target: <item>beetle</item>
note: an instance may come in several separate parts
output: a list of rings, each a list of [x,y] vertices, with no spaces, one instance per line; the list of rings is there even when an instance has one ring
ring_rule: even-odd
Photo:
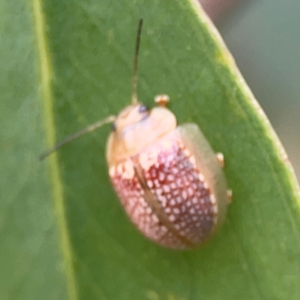
[[[141,31],[143,20],[140,19],[138,27],[135,50],[132,95],[132,102],[116,116],[109,116],[66,138],[41,156],[41,160],[67,143],[108,123],[113,123],[113,129],[108,139],[106,151],[106,155],[109,176],[113,186],[128,216],[138,229],[149,239],[164,247],[175,249],[187,249],[202,245],[216,232],[225,219],[228,204],[231,197],[231,191],[227,189],[226,179],[222,170],[224,159],[222,154],[215,154],[208,142],[197,125],[190,123],[177,126],[176,116],[166,107],[170,98],[166,95],[155,96],[156,107],[150,109],[138,101],[137,92],[137,81],[138,59]]]

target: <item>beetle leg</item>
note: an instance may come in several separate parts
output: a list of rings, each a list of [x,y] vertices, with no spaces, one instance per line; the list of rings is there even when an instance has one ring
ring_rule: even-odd
[[[165,94],[160,94],[162,95],[158,95],[154,98],[154,102],[159,106],[163,106],[163,107],[167,106],[168,102],[170,101],[170,97],[169,96]]]
[[[230,204],[232,202],[233,194],[232,190],[228,189],[230,190],[227,190],[227,192],[228,204]]]
[[[223,169],[224,166],[224,155],[221,153],[217,153],[216,156],[217,160],[219,164]]]

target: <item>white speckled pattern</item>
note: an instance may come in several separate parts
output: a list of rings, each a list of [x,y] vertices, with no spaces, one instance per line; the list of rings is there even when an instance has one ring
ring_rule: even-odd
[[[119,197],[127,213],[132,221],[143,234],[152,240],[163,246],[176,249],[183,249],[192,247],[206,240],[210,235],[217,221],[218,210],[215,198],[207,185],[201,172],[197,168],[195,159],[179,140],[169,135],[146,149],[138,155],[134,156],[119,164],[110,168],[110,176]],[[137,174],[136,169],[141,169],[143,180],[148,188],[143,187],[140,179]],[[145,189],[151,192],[151,197],[146,193]],[[155,201],[155,205],[150,201]]]

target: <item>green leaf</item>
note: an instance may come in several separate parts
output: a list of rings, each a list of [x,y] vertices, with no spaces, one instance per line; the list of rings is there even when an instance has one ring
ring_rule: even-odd
[[[2,129],[0,145],[1,149],[0,258],[0,299],[68,299],[94,299],[244,299],[299,299],[300,253],[300,229],[299,190],[293,171],[277,138],[261,109],[238,72],[231,57],[213,26],[194,0],[111,1],[95,0],[79,1],[35,0],[14,4],[8,0],[1,0],[1,60],[3,65],[0,80],[2,99],[0,107]],[[110,128],[103,128],[70,144],[41,164],[37,155],[64,137],[112,113],[116,113],[130,102],[133,52],[137,22],[140,17],[144,18],[139,71],[139,99],[151,106],[157,93],[168,93],[172,100],[170,107],[177,117],[179,124],[191,121],[198,124],[215,150],[224,153],[226,161],[225,173],[234,197],[224,226],[206,247],[186,252],[177,252],[159,247],[144,238],[127,219],[109,182],[105,158],[105,143]]]
[[[0,179],[0,241],[0,299],[6,300],[11,299],[67,299],[66,277],[63,267],[63,259],[60,252],[57,228],[57,220],[53,208],[53,187],[49,179],[49,173],[46,165],[39,162],[37,156],[41,148],[48,146],[44,141],[45,129],[42,125],[45,111],[40,93],[40,81],[37,49],[31,7],[20,1],[17,6],[13,1],[1,1],[0,16],[1,45],[0,50],[1,63],[0,82],[1,97],[0,106],[0,118],[1,122],[0,145],[1,152],[0,165],[1,172]]]

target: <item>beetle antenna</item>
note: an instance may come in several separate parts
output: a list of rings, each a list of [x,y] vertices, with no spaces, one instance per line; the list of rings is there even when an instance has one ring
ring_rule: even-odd
[[[133,105],[137,104],[138,100],[137,95],[137,85],[138,75],[137,77],[138,69],[138,60],[140,44],[141,34],[142,27],[143,23],[143,19],[141,18],[139,21],[138,26],[136,40],[135,48],[134,63],[133,69],[132,88],[132,103]]]
[[[57,150],[68,143],[88,133],[92,132],[106,124],[112,123],[116,120],[116,116],[110,116],[106,118],[88,126],[85,128],[75,133],[68,136],[53,147],[49,149],[39,156],[41,161]]]

